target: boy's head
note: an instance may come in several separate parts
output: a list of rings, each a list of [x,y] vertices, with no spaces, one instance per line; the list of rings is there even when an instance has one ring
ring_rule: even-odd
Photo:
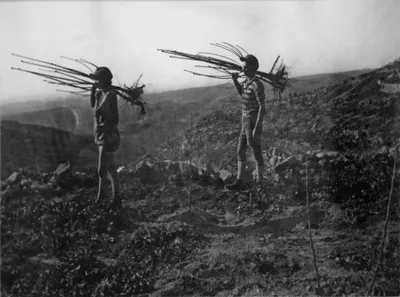
[[[259,67],[258,59],[253,55],[250,54],[240,58],[240,59],[242,62],[243,72],[245,76],[254,76],[256,73]]]
[[[106,67],[101,66],[103,67],[98,67],[93,74],[90,74],[90,77],[95,80],[98,85],[100,88],[109,86],[110,84],[111,86],[113,76],[110,70]]]

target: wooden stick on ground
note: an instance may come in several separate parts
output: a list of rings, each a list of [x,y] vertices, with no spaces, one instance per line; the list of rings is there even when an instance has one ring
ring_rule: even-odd
[[[310,209],[309,205],[310,205],[309,199],[308,186],[308,160],[306,156],[306,190],[307,208],[308,224],[309,234],[310,244],[312,252],[314,268],[315,268],[317,280],[318,289],[318,293],[317,296],[321,295],[320,279],[316,259],[316,255],[312,237],[312,233],[310,215]]]
[[[383,231],[382,239],[378,257],[378,261],[374,271],[373,279],[366,296],[370,296],[372,290],[374,286],[379,268],[381,263],[381,260],[384,248],[386,238],[387,234],[387,229],[389,220],[391,203],[392,198],[393,194],[394,184],[396,174],[397,152],[398,148],[396,148],[395,151],[393,170],[393,173],[391,181],[391,185],[387,206],[386,217],[384,226]]]

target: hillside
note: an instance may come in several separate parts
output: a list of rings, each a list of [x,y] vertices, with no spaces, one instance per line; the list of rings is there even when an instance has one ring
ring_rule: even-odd
[[[54,170],[58,164],[69,160],[74,164],[93,164],[97,158],[97,150],[93,143],[92,137],[77,136],[71,133],[62,130],[35,125],[23,124],[13,121],[1,121],[1,179],[3,180],[8,177],[11,173],[19,168],[29,168],[46,172]],[[85,150],[89,155],[85,156]]]
[[[177,131],[189,125],[190,119],[195,122],[218,110],[239,109],[237,94],[232,84],[227,84],[209,87],[193,88],[144,95],[148,103],[146,117],[140,117],[137,110],[129,109],[122,105],[120,107],[120,128],[122,135],[121,148],[116,156],[119,164],[134,162],[153,149],[155,143],[162,144]],[[2,120],[15,121],[26,124],[30,124],[59,129],[79,135],[92,137],[93,129],[93,112],[88,103],[88,98],[71,97],[59,101],[37,102],[35,111],[34,102],[15,103],[1,106]],[[291,85],[285,94],[308,90],[326,85],[327,86],[365,71],[361,70],[351,72],[324,74],[294,78]],[[273,100],[273,96],[267,86],[267,98]],[[18,149],[5,142],[11,151]],[[237,125],[236,117],[235,115],[232,125]],[[92,161],[94,156],[89,156]],[[24,112],[19,111],[30,110]]]
[[[312,91],[321,87],[321,86],[325,87],[329,87],[356,76],[372,71],[372,69],[361,69],[363,70],[345,71],[347,72],[328,73],[295,77],[291,81],[287,93],[301,92],[305,92]]]
[[[37,101],[17,103],[2,104],[1,113],[3,120],[12,120],[30,124],[37,124],[49,127],[64,129],[68,131],[74,131],[79,134],[90,133],[93,122],[91,109],[88,103],[88,98],[70,97],[62,100]],[[188,110],[202,111],[210,108],[208,105],[217,103],[225,98],[230,98],[237,95],[232,83],[228,82],[221,85],[206,87],[199,87],[154,93],[145,94],[145,99],[149,104],[147,108],[151,114],[162,114],[163,118],[173,115],[177,115]],[[354,70],[356,71],[334,73],[330,74],[321,74],[292,78],[290,86],[285,93],[302,92],[306,92],[323,86],[328,87],[367,71],[368,70]],[[121,124],[133,123],[137,119],[131,115],[132,113],[121,107]],[[78,121],[78,127],[73,126]]]
[[[111,208],[109,200],[96,205],[96,174],[75,164],[71,168],[66,165],[56,172],[47,174],[21,169],[3,183],[1,205],[2,293],[8,296],[309,296],[366,296],[371,284],[381,250],[382,255],[377,278],[370,294],[377,296],[399,296],[400,259],[398,254],[400,211],[397,199],[400,194],[400,171],[398,165],[400,130],[400,59],[381,68],[309,91],[287,93],[281,98],[269,98],[263,129],[263,148],[266,165],[263,190],[251,187],[252,161],[250,149],[247,173],[248,187],[242,191],[227,191],[223,185],[232,180],[236,167],[236,148],[240,122],[240,109],[237,97],[231,89],[211,100],[212,93],[199,94],[209,108],[193,110],[194,105],[184,105],[193,89],[174,94],[180,103],[163,102],[145,119],[122,125],[123,132],[132,142],[125,141],[120,157],[123,209]],[[386,243],[382,251],[381,244],[388,197],[393,197],[389,215]],[[128,153],[135,154],[140,146],[144,157],[131,160]],[[310,247],[310,233],[315,251],[315,260]],[[174,112],[179,110],[186,116],[176,118]],[[170,115],[160,112],[170,110]]]
[[[395,100],[399,94],[387,92],[397,81],[392,77],[398,77],[396,66],[391,69],[389,65],[381,69],[368,72],[363,71],[346,73],[336,77],[347,79],[329,86],[319,87],[310,91],[305,91],[297,93],[286,92],[281,99],[270,97],[266,104],[267,108],[267,114],[264,121],[263,136],[266,157],[270,147],[278,147],[290,154],[294,154],[315,149],[336,150],[334,130],[353,119],[353,124],[351,128],[361,133],[368,126],[367,130],[372,129],[368,135],[372,136],[383,131],[397,135],[399,125],[398,118],[399,102]],[[178,132],[176,137],[169,141],[163,151],[168,151],[178,146],[187,139],[189,134],[192,142],[201,144],[198,146],[194,144],[194,152],[198,152],[202,159],[214,160],[218,164],[219,156],[223,157],[220,162],[225,166],[230,166],[228,162],[236,157],[236,142],[240,127],[240,102],[234,98],[223,98],[226,100],[222,108],[210,111],[193,123],[190,134],[188,124],[185,131]],[[386,103],[390,108],[395,119],[384,123],[385,119],[379,119]],[[374,128],[372,123],[388,125]],[[160,159],[169,159],[173,156],[167,154]],[[363,73],[359,76],[352,76],[357,73]],[[341,102],[349,102],[340,106]],[[308,77],[309,82],[314,77]],[[318,75],[319,79],[324,76]],[[231,165],[235,166],[234,161]]]
[[[2,120],[7,121],[16,121],[22,123],[27,123],[47,127],[59,129],[64,130],[68,132],[75,133],[79,125],[79,122],[74,110],[69,108],[63,107],[55,108],[40,111],[26,112],[13,115],[2,116]]]

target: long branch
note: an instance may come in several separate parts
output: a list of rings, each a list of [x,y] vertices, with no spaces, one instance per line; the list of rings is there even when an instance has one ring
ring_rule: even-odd
[[[74,61],[82,65],[87,68],[90,72],[93,72],[93,69],[89,68],[86,64],[81,61],[77,60],[79,59],[68,58],[70,57],[61,56],[61,58],[64,58],[69,60]]]
[[[247,54],[249,53],[243,48],[238,45],[235,46],[237,47],[243,51]]]
[[[71,79],[59,77],[57,76],[49,75],[42,73],[37,72],[24,69],[11,67],[11,69],[20,71],[32,74],[43,77],[49,79],[60,81],[61,80],[65,80],[72,81],[76,82],[81,83],[82,81],[71,80]]]
[[[237,71],[241,71],[242,67],[236,63],[232,63],[232,62],[198,54],[196,55],[181,52],[172,50],[162,49],[157,49],[162,52],[170,54],[170,57],[175,58],[181,59],[192,60],[206,63],[214,65],[227,70]],[[288,81],[286,67],[281,61],[281,65],[276,73],[268,73],[261,71],[257,71],[256,76],[263,81],[271,85],[275,88],[282,92],[286,86]],[[238,53],[228,46],[224,44],[211,44],[224,49],[232,53],[233,53],[237,56]],[[190,71],[186,71],[195,75],[199,75],[209,77],[223,79],[229,79],[229,76],[222,77],[203,74]],[[272,69],[274,69],[280,57],[279,55],[276,60]],[[213,54],[215,56],[219,55]]]
[[[204,55],[212,55],[216,56],[229,60],[234,63],[236,63],[236,61],[231,58],[227,57],[223,55],[213,53],[203,52],[199,52],[199,54]]]
[[[81,80],[81,81],[89,83],[93,83],[92,82],[82,79],[84,78],[79,78],[72,74],[69,74],[61,72],[57,70],[47,70],[43,69],[42,71],[51,72],[57,73],[65,76]]]
[[[234,50],[238,53],[239,57],[243,57],[243,55],[240,50],[241,49],[239,49],[233,45],[226,42],[223,42],[223,44],[225,44],[232,48]]]
[[[278,61],[280,57],[281,56],[278,56],[273,65],[269,73],[272,73],[274,69],[276,64]]]
[[[90,90],[90,88],[78,86],[73,84],[71,84],[60,82],[53,82],[49,81],[46,83],[57,85],[62,85],[71,87],[80,89],[88,91]]]
[[[63,69],[78,73],[83,76],[89,77],[90,76],[80,71],[70,68],[55,64],[55,63],[48,62],[37,59],[24,56],[16,54],[13,53],[12,55],[26,59],[27,59],[38,62],[45,64],[50,65],[54,67],[58,67]]]
[[[98,68],[98,66],[91,62],[87,60],[80,58],[80,60],[86,63],[91,65],[96,68]]]
[[[216,43],[216,44],[211,43],[211,45],[225,50],[228,51],[233,54],[237,57],[240,58],[240,56],[234,51],[225,45],[220,44]]]
[[[71,82],[81,84],[91,84],[93,83],[89,82],[81,80],[74,79],[68,78],[57,76],[51,75],[47,75],[38,73],[37,75],[45,77],[51,79],[57,79]],[[33,73],[32,71],[31,73]]]
[[[43,65],[35,63],[28,61],[21,60],[21,64],[22,63],[34,66],[42,67],[54,70],[57,70],[62,72],[86,77],[86,78],[90,78],[89,76],[83,73],[83,76],[81,72],[73,70],[74,69],[70,70],[65,69],[64,70],[62,66],[55,66]]]
[[[221,74],[221,76],[215,75],[209,75],[195,72],[188,70],[185,69],[184,71],[192,74],[195,75],[207,77],[219,79],[227,79],[231,77],[231,76],[226,75],[222,76]]]

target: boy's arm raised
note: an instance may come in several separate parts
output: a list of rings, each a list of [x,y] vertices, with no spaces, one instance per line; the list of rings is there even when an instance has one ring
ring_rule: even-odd
[[[242,96],[243,92],[242,87],[237,80],[237,79],[239,75],[238,73],[232,73],[232,79],[239,94]]]
[[[91,107],[93,108],[95,107],[96,97],[96,91],[97,87],[96,84],[93,84],[91,91],[90,99]]]
[[[118,120],[118,115],[115,110],[111,110],[110,105],[113,101],[116,105],[117,99],[117,98],[115,90],[110,90],[103,98],[103,99],[98,106],[95,111],[96,115],[104,117],[109,121],[113,122],[117,122]]]

